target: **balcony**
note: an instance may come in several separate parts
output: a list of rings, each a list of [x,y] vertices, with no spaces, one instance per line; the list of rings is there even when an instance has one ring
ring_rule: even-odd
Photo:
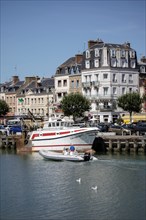
[[[99,81],[93,81],[92,83],[94,87],[99,87]]]
[[[91,82],[83,82],[82,84],[83,88],[90,88],[92,84]]]

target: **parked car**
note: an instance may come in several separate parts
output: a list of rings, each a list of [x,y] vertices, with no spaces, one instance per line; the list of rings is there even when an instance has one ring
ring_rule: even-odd
[[[142,122],[137,123],[134,127],[133,125],[133,130],[135,133],[139,132],[139,134],[143,134],[146,133],[146,123]]]
[[[5,134],[7,134],[7,131],[5,127],[3,126],[5,125],[0,125],[0,133]]]
[[[22,132],[22,130],[21,126],[11,126],[9,129],[10,134],[16,134],[18,132]]]
[[[146,133],[146,122],[137,122],[139,123],[134,124],[136,123],[126,124],[122,126],[126,129],[129,129],[131,132],[131,134],[135,134],[139,132],[139,134],[143,134]]]
[[[96,126],[100,129],[101,132],[108,132],[109,127],[110,126],[104,123],[100,123]]]
[[[118,135],[123,135],[121,134],[126,135],[130,135],[131,134],[131,130],[119,125],[117,125],[111,124],[109,127],[108,131],[110,132],[114,132]]]

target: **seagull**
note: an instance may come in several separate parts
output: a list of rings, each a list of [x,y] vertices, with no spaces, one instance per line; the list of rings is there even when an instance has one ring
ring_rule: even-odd
[[[97,191],[97,186],[93,186],[95,187],[91,187],[91,189]]]
[[[80,178],[76,180],[78,183],[81,183],[81,178]]]

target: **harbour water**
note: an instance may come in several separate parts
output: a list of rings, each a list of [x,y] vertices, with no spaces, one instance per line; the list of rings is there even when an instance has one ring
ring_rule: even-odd
[[[15,152],[10,151],[0,151],[0,220],[74,220],[72,219],[80,220],[146,220],[146,155],[142,154],[130,154],[108,153],[104,155],[98,155],[99,160],[92,162],[60,162],[46,161],[37,153],[16,154]],[[92,189],[93,186],[97,186],[97,190]],[[82,178],[80,183],[75,180]]]

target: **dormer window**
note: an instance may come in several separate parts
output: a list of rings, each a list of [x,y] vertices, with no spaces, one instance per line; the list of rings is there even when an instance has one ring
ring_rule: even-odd
[[[86,50],[86,58],[90,58],[90,51],[88,50]]]
[[[132,50],[130,52],[130,58],[135,58],[135,52],[136,51]]]
[[[125,50],[121,50],[121,56],[122,58],[125,57]]]
[[[111,57],[115,57],[116,56],[116,52],[115,49],[111,49],[110,51],[111,55]]]
[[[116,59],[111,59],[111,65],[112,67],[116,67],[117,64]]]
[[[122,60],[121,62],[121,66],[124,68],[126,65],[125,60]]]
[[[136,66],[135,61],[131,61],[131,68],[135,68]]]
[[[145,73],[145,67],[143,66],[140,67],[140,72],[143,73]]]
[[[99,57],[100,53],[99,55],[99,49],[97,47],[95,50],[95,57]]]

